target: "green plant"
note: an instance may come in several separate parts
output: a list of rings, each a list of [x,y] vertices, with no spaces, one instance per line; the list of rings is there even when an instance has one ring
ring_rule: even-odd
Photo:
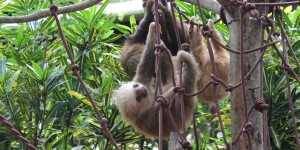
[[[287,94],[287,86],[285,80],[285,73],[282,71],[274,71],[279,70],[279,66],[275,67],[265,67],[264,76],[264,97],[266,101],[269,105],[268,118],[269,134],[271,139],[271,143],[274,149],[297,149],[297,145],[295,145],[294,140],[295,140],[294,133],[292,125],[292,119],[290,113],[290,111]],[[291,83],[292,90],[291,94],[294,105],[296,101],[300,99],[300,94],[297,87],[295,83]],[[299,106],[295,105],[294,109],[297,118],[300,117],[299,113],[300,111]],[[297,131],[300,131],[299,127]],[[298,126],[300,125],[297,122]]]
[[[4,26],[0,26],[0,37],[2,41],[0,45],[1,67],[1,83],[2,87],[0,93],[1,101],[0,114],[4,115],[29,141],[39,149],[69,149],[74,148],[91,149],[95,148],[104,149],[112,149],[111,145],[102,132],[94,112],[86,98],[80,85],[77,79],[72,76],[71,66],[58,34],[56,25],[52,17],[43,19],[28,23],[16,24]],[[133,132],[131,128],[123,124],[118,115],[117,109],[115,108],[110,100],[111,92],[119,82],[128,78],[121,68],[118,59],[120,46],[116,41],[120,39],[123,35],[129,33],[131,29],[123,25],[114,23],[115,19],[103,13],[103,12],[109,1],[107,1],[101,6],[95,6],[83,11],[63,15],[60,19],[66,37],[76,63],[80,65],[80,73],[84,79],[100,111],[102,116],[108,119],[108,126],[116,140],[121,146],[123,143],[138,142],[138,135]],[[31,13],[36,10],[50,7],[48,2],[44,3],[40,3],[36,1],[28,1],[29,3],[18,1],[12,1],[11,3],[3,5],[0,13],[11,15],[18,15],[30,8],[35,8],[27,13]],[[15,136],[4,126],[1,126],[0,133],[0,149],[15,148],[25,149],[24,145],[13,137]],[[66,4],[62,0],[61,5]]]

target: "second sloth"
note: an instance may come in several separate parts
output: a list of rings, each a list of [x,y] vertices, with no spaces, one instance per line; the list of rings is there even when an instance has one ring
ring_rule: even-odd
[[[146,8],[147,14],[140,23],[136,32],[128,38],[123,49],[122,50],[120,58],[122,66],[125,70],[130,76],[134,76],[137,66],[140,61],[141,55],[145,47],[147,34],[148,34],[150,24],[153,20],[153,1],[148,0]],[[198,70],[200,71],[199,77],[197,81],[197,89],[199,90],[205,86],[211,80],[212,66],[210,59],[208,50],[202,36],[199,32],[199,29],[189,25],[185,23],[183,29],[184,27],[184,33],[180,33],[180,39],[182,40],[186,39],[190,46],[190,51],[194,56],[199,66]],[[161,13],[159,20],[160,20],[162,35],[161,39],[165,43],[167,47],[170,51],[173,56],[177,54],[179,48],[178,48],[174,32],[175,32],[173,25],[174,23],[170,12],[167,7],[159,3],[159,6]],[[220,46],[215,42],[211,38],[210,42],[214,53],[214,57],[216,66],[216,77],[222,80],[227,84],[229,83],[229,72],[230,60],[229,55],[225,49]],[[198,95],[199,99],[203,101],[213,101],[213,95],[212,91],[213,85],[211,85],[204,91]],[[212,20],[208,20],[208,25],[213,32],[213,36],[221,43],[224,43],[224,41],[220,34],[216,29],[213,24]],[[218,85],[216,91],[217,99],[220,100],[228,96],[229,94],[222,85]],[[191,29],[192,33],[188,33],[190,27]],[[181,27],[180,26],[178,30],[181,31]],[[192,18],[192,22],[196,19]]]
[[[145,49],[141,55],[141,60],[137,67],[136,73],[132,81],[122,84],[120,88],[113,93],[113,98],[124,121],[133,126],[135,130],[141,132],[147,137],[159,137],[159,132],[158,109],[156,108],[155,95],[155,91],[152,86],[153,77],[152,76],[155,71],[155,53],[154,55],[155,47],[155,24],[151,23],[149,28],[150,28],[146,41]],[[174,89],[171,78],[169,77],[171,72],[171,66],[165,54],[161,64],[165,67],[161,70],[162,76],[162,87],[163,97],[169,100],[168,107],[178,128],[182,132],[184,129],[182,124],[181,111],[181,102]],[[180,51],[172,62],[178,67],[181,61],[186,65],[183,69],[183,87],[187,93],[191,93],[195,92],[196,82],[198,75],[198,65],[195,59],[191,54],[184,51]],[[185,124],[188,124],[192,118],[196,102],[194,97],[183,96],[184,108]],[[163,111],[163,137],[165,138],[169,137],[171,131],[176,131],[168,115],[167,111]],[[179,75],[175,68],[173,73],[174,73],[177,85],[179,85]],[[171,53],[168,51],[163,51],[166,53]]]

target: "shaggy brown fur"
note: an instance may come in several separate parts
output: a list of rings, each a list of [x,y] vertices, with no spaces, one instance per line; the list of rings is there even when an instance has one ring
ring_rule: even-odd
[[[212,66],[208,50],[206,46],[206,43],[204,43],[203,38],[200,34],[198,30],[199,29],[193,29],[193,31],[190,35],[191,42],[190,45],[190,50],[191,52],[194,56],[199,64],[199,69],[200,73],[198,82],[197,83],[197,88],[198,90],[202,88],[211,80]],[[229,54],[225,49],[220,46],[212,39],[208,40],[210,41],[213,50],[216,67],[216,77],[223,80],[227,85],[229,82],[229,75],[230,59]],[[200,100],[207,101],[212,101],[213,99],[212,89],[213,85],[210,85],[207,89],[198,96]],[[209,19],[208,24],[208,25],[213,32],[213,34],[216,39],[222,43],[224,43],[224,40],[214,26],[213,21]],[[230,92],[226,92],[224,87],[222,85],[218,85],[216,91],[218,100],[222,99],[228,96]],[[194,20],[194,18],[191,19]]]
[[[123,119],[135,128],[134,129],[148,137],[158,137],[159,133],[158,110],[156,106],[152,84],[153,77],[152,76],[155,72],[155,24],[151,23],[145,47],[142,54],[140,62],[137,67],[136,73],[132,81],[124,84],[117,90],[113,94],[113,99],[120,112]],[[169,78],[164,78],[162,84],[163,96],[169,100],[170,110],[180,131],[186,130],[182,128],[180,101],[177,95],[173,90],[173,86],[171,78],[170,79],[171,73],[170,64],[166,61],[162,61],[164,68],[162,68],[162,75],[169,75]],[[191,93],[195,92],[198,73],[198,65],[195,59],[191,54],[184,51],[179,51],[177,56],[174,62],[173,62],[175,66],[180,66],[180,62],[184,62],[185,66],[183,69],[183,84],[186,92]],[[193,111],[196,103],[194,97],[184,97],[184,105],[186,124],[192,119]],[[175,130],[171,123],[171,121],[165,110],[163,114],[164,121],[163,126],[163,137],[165,138],[169,137],[170,132]],[[174,73],[176,77],[176,83],[179,84],[178,78],[179,78],[175,67]],[[167,56],[163,55],[163,60],[167,60]]]
[[[190,32],[187,38],[190,44],[190,50],[196,59],[199,64],[199,70],[200,72],[199,79],[197,82],[197,88],[198,90],[204,87],[211,79],[212,67],[210,59],[208,50],[202,36],[199,32],[200,32],[198,28],[193,28],[191,34]],[[230,60],[229,55],[226,50],[213,41],[215,40],[209,39],[213,49],[216,66],[216,76],[221,79],[227,84],[229,83],[229,74]],[[126,52],[121,54],[121,61],[127,73],[131,75],[135,75],[136,68],[144,48],[145,44],[138,43],[125,46]],[[198,96],[202,101],[212,101],[213,97],[212,96],[212,89],[213,85],[210,85],[207,89]],[[226,92],[224,87],[222,85],[218,85],[216,91],[217,95],[217,99],[220,100],[228,96],[230,92]],[[224,43],[224,41],[220,34],[216,29],[211,19],[207,22],[209,26],[212,30],[215,38],[222,43]],[[189,28],[188,24],[184,24],[184,28],[187,33]],[[196,18],[191,18],[193,22]],[[124,63],[124,61],[128,63]]]
[[[132,77],[135,75],[136,69],[140,59],[142,51],[144,50],[146,39],[148,32],[150,23],[154,21],[154,14],[153,16],[154,8],[154,1],[152,0],[148,0],[144,2],[147,3],[146,8],[145,8],[147,13],[144,17],[140,22],[137,29],[134,34],[128,36],[120,56],[121,64],[127,74]],[[174,26],[174,22],[172,18],[172,14],[171,13],[165,5],[167,4],[164,4],[160,3],[165,1],[159,1],[159,11],[160,12],[159,21],[161,28],[161,39],[174,57],[177,53],[179,48],[177,43]],[[179,26],[179,35],[180,39],[184,42],[185,41],[185,37],[187,37],[188,32],[182,33],[180,28]]]

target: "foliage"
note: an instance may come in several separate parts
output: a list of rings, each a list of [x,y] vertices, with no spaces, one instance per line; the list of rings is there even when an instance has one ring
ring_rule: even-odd
[[[271,144],[273,149],[297,149],[297,145],[295,143],[295,136],[292,124],[292,121],[288,98],[287,86],[285,73],[278,61],[280,59],[279,57],[272,48],[268,48],[269,52],[265,57],[264,70],[264,97],[266,101],[269,105],[268,118],[269,133],[271,140]],[[284,9],[283,13],[285,30],[294,50],[299,61],[300,56],[298,51],[300,47],[299,43],[300,41],[300,31],[299,27],[300,15],[300,6],[295,11],[291,11],[293,7],[288,7]],[[294,75],[290,75],[291,95],[294,106],[294,110],[296,115],[296,119],[300,117],[300,94],[299,83],[295,79]],[[296,63],[292,57],[290,57],[291,67],[296,68]],[[300,131],[300,124],[298,120],[297,125],[299,133]],[[299,69],[294,69],[296,73],[299,77]],[[281,51],[282,49],[282,45],[277,45]],[[291,56],[290,50],[289,55]],[[278,28],[279,32],[281,30]],[[276,23],[278,23],[276,19]]]
[[[275,70],[280,70],[278,66],[274,68],[270,67],[265,67],[265,76],[264,74],[265,83],[264,96],[266,101],[270,106],[268,114],[268,120],[269,132],[271,139],[272,144],[274,149],[297,149],[297,145],[293,142],[295,141],[295,137],[293,128],[292,123],[292,119],[290,114],[290,110],[288,101],[287,86],[285,80],[285,75],[284,71],[275,71]],[[300,93],[296,84],[292,82],[291,87],[292,87],[291,94],[292,98],[294,105],[296,101],[300,99]],[[295,105],[294,109],[296,115],[296,119],[300,117],[299,113],[300,115],[299,101],[297,105]],[[299,127],[298,131],[300,131]]]
[[[19,24],[0,24],[0,114],[10,121],[28,140],[40,149],[114,149],[101,130],[96,116],[77,79],[72,74],[70,62],[64,49],[53,18],[49,17],[32,22]],[[120,42],[125,35],[133,32],[137,27],[135,18],[130,16],[130,27],[115,23],[115,18],[103,13],[109,1],[105,1],[102,6],[95,6],[79,12],[61,15],[60,19],[62,27],[72,54],[76,62],[80,67],[79,71],[90,91],[102,116],[108,119],[108,126],[114,138],[122,149],[137,149],[140,142],[144,142],[144,149],[152,149],[157,146],[156,141],[152,139],[146,139],[136,132],[129,126],[123,123],[119,116],[116,108],[110,100],[112,91],[120,84],[128,79],[119,63]],[[287,99],[285,78],[283,70],[278,62],[279,58],[272,48],[268,48],[265,58],[264,77],[265,83],[264,93],[265,99],[270,106],[268,118],[272,149],[288,149],[295,148],[291,119]],[[211,103],[200,103],[195,110],[200,149],[212,149],[225,148],[217,118],[209,112]],[[0,0],[0,16],[18,16],[32,13],[41,9],[48,9],[50,1],[23,0],[12,0],[8,3]],[[299,50],[300,44],[299,39],[300,7],[292,12],[289,7],[284,11],[285,27],[288,35],[292,42],[293,50]],[[0,126],[0,149],[25,149],[24,145],[4,126]],[[230,100],[225,100],[220,103],[223,122],[227,139],[231,140]],[[291,76],[292,94],[295,105],[295,109],[298,119],[299,115],[300,98],[299,89],[294,78]],[[188,17],[197,16],[199,12],[196,6],[180,1],[176,2]],[[222,32],[223,37],[228,41],[229,32],[225,24],[218,22],[215,27]],[[218,20],[219,16],[207,10],[203,10],[206,19]],[[73,1],[55,0],[56,5],[63,6],[78,2],[78,0]],[[189,125],[189,133],[193,133],[193,126]],[[295,62],[291,60],[291,65],[295,68]],[[297,58],[300,58],[298,51],[296,51]],[[193,147],[195,142],[192,137]],[[198,17],[197,20],[202,20]]]
[[[0,114],[9,120],[14,126],[18,130],[32,143],[40,149],[92,149],[96,148],[101,149],[112,149],[112,146],[105,137],[99,126],[98,121],[92,108],[76,78],[72,76],[70,62],[64,49],[54,21],[53,17],[49,17],[44,19],[22,24],[1,24],[0,29],[1,40],[0,47],[1,80],[0,97]],[[111,92],[121,81],[125,81],[128,78],[121,68],[118,60],[118,56],[120,48],[118,41],[124,34],[128,34],[131,29],[123,25],[114,23],[115,19],[103,13],[108,1],[101,6],[95,6],[85,10],[60,16],[61,24],[72,54],[76,62],[80,67],[79,71],[90,91],[100,111],[102,116],[108,119],[108,127],[118,143],[122,145],[138,142],[139,136],[128,126],[123,124],[122,120],[118,116],[118,112],[110,100]],[[49,9],[49,2],[42,3],[34,0],[23,1],[13,0],[10,4],[2,4],[1,15],[24,15],[24,11],[28,14],[40,9]],[[0,126],[0,149],[16,148],[25,149],[25,146],[19,141],[15,137],[5,126]],[[64,1],[56,1],[57,4],[66,5],[71,3]]]

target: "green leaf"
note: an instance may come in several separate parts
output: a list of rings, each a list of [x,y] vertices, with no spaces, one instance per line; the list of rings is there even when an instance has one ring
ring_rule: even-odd
[[[281,142],[278,134],[276,130],[277,129],[275,129],[271,126],[270,125],[269,131],[274,143],[275,143],[275,145],[279,150],[281,147]]]
[[[105,33],[102,37],[102,39],[105,39],[112,35],[114,32],[113,30],[109,30],[109,31]]]
[[[38,1],[34,0],[30,0],[29,4],[27,5],[31,8],[35,6],[33,5]]]
[[[131,29],[127,26],[119,24],[114,24],[114,28],[115,28],[121,32],[125,34],[128,34]]]
[[[9,12],[13,12],[21,10],[23,10],[23,7],[16,5],[12,4],[8,4],[5,8],[4,6],[4,10],[8,11]]]
[[[41,80],[43,76],[43,71],[41,67],[36,63],[32,61],[32,66],[30,66],[27,64],[26,64],[29,69],[35,73],[36,76],[37,74],[38,79]]]
[[[68,42],[69,42],[73,45],[77,45],[80,41],[78,41],[78,39],[80,36],[83,40],[84,39],[83,35],[78,34],[75,32],[73,31],[75,30],[71,30],[63,28],[62,28],[64,33],[66,34],[66,38]]]
[[[99,8],[95,15],[93,15],[92,20],[90,24],[92,26],[94,26],[98,24],[102,17],[103,18],[105,15],[103,13],[104,10],[108,4],[109,0],[105,0],[100,9]],[[98,7],[96,6],[92,7],[88,10],[92,11],[93,9],[93,11]]]
[[[118,59],[120,58],[120,56],[116,54],[110,53],[102,53],[103,56],[108,56]]]
[[[19,69],[18,71],[14,73],[14,75],[10,78],[8,83],[6,87],[6,91],[7,93],[11,91],[11,89],[13,86],[19,75],[21,71]]]
[[[114,24],[114,18],[107,18],[108,19],[104,21],[106,22],[102,22],[104,23],[102,24],[101,25],[99,23],[100,27],[99,28],[100,31],[104,32],[112,28]]]
[[[88,25],[86,21],[87,18],[83,18],[85,17],[81,14],[79,13],[73,13],[69,14],[70,16],[70,18],[71,16],[73,20],[79,21],[79,23],[80,23],[84,26],[88,26]]]
[[[207,145],[207,143],[209,140],[210,136],[210,132],[207,132],[205,135],[204,139],[201,144],[201,149],[205,149]]]
[[[50,72],[48,68],[44,69],[44,71],[42,71],[42,81],[46,81],[47,78],[48,78],[49,73]],[[43,69],[42,69],[43,70]],[[52,71],[52,70],[51,71]]]
[[[0,60],[0,68],[2,79],[3,81],[6,74],[6,57],[2,57]]]
[[[60,67],[62,68],[56,68],[56,70],[54,73],[52,69],[45,69],[47,70],[51,70],[48,72],[53,72],[49,75],[47,75],[47,77],[45,85],[47,92],[50,92],[59,86],[65,83],[66,82],[67,82],[66,80],[62,81],[61,80],[63,76],[65,67]]]
[[[122,37],[124,36],[120,34],[116,34],[118,35],[114,35],[110,37],[109,38],[104,40],[103,42],[107,43],[111,43],[121,38]]]
[[[40,32],[45,33],[50,32],[48,31],[51,26],[52,25],[54,21],[54,17],[48,17],[46,20],[42,21],[42,23],[40,27]]]
[[[42,49],[38,49],[40,50],[37,50],[32,53],[28,56],[28,60],[36,60],[42,57],[45,51]]]
[[[103,12],[109,3],[109,0],[104,0],[103,2],[102,0],[102,5],[98,11],[97,13],[98,15],[98,13],[103,14]]]
[[[229,35],[229,31],[225,24],[222,24],[218,23],[214,25],[216,26],[215,27],[222,33],[226,35]]]
[[[17,46],[20,47],[23,41],[24,36],[23,31],[24,33],[23,27],[24,29],[24,26],[20,26],[18,29],[17,38]]]
[[[296,50],[300,50],[300,40],[296,41],[292,46],[292,47],[294,51]]]
[[[80,100],[84,103],[92,107],[92,105],[88,99],[87,98],[87,97],[77,92],[73,91],[68,91],[68,95],[69,93],[70,95],[75,97]]]
[[[22,6],[23,9],[25,9],[26,5],[25,6],[25,1],[23,0],[14,0],[21,6]]]
[[[87,22],[87,27],[91,26],[90,25],[91,20],[92,16],[90,15],[94,14],[94,10],[93,12],[94,9],[92,8],[96,8],[95,7],[96,6],[91,7],[91,9],[88,9],[91,11],[84,10],[80,11],[80,12],[85,20],[86,24]]]
[[[3,1],[0,1],[0,9],[1,9],[7,5],[8,4],[2,4],[4,3],[2,2],[6,0],[1,0]]]
[[[293,27],[292,23],[290,19],[287,14],[283,11],[282,10],[283,18],[283,24],[285,22],[288,26],[289,28]]]
[[[176,3],[180,8],[181,9],[185,12],[189,14],[193,14],[193,12],[191,10],[191,5],[186,3],[182,1],[176,0]]]
[[[129,18],[131,28],[135,28],[135,27],[137,24],[137,22],[134,16],[135,15],[131,15]]]
[[[294,27],[297,28],[300,26],[300,7],[296,7],[298,8],[295,10],[293,17],[292,15],[292,20],[294,23]]]
[[[100,91],[103,95],[104,94],[108,92],[109,90],[110,92],[113,84],[113,78],[112,74],[109,74],[109,75],[105,77],[104,81],[101,86]]]

